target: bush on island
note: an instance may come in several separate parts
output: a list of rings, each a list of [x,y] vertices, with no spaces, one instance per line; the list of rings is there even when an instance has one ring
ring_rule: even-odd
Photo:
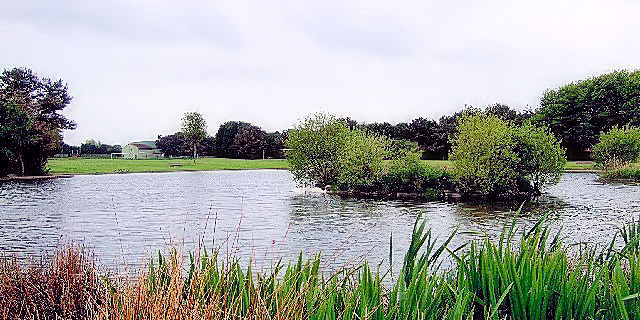
[[[334,185],[339,175],[339,156],[347,138],[349,131],[344,122],[331,115],[318,113],[309,117],[289,131],[286,143],[288,149],[286,154],[294,179],[300,183],[307,185],[312,185],[323,188],[328,185]]]
[[[350,131],[346,138],[338,156],[339,169],[337,179],[337,184],[340,189],[351,190],[362,190],[371,189],[374,185],[379,177],[384,174],[385,166],[384,161],[388,154],[391,143],[389,139],[385,137],[376,135],[370,135],[362,130],[356,129]]]
[[[615,127],[606,133],[600,134],[600,141],[593,147],[593,158],[595,163],[602,168],[609,170],[622,168],[640,159],[640,127],[630,127],[628,126],[623,128]]]
[[[376,134],[371,134],[364,130],[355,128],[350,130],[345,122],[333,116],[324,114],[317,114],[308,118],[289,132],[286,144],[288,148],[287,156],[294,179],[303,185],[313,185],[323,188],[330,185],[341,191],[387,194],[401,192],[422,193],[447,177],[444,170],[433,168],[420,160],[421,153],[414,143],[397,142]]]
[[[466,114],[461,117],[459,125],[459,133],[452,141],[453,148],[450,157],[454,166],[454,176],[461,192],[468,197],[473,195],[486,198],[503,198],[518,195],[539,195],[544,186],[556,182],[561,176],[566,159],[564,151],[555,137],[545,129],[534,127],[528,124],[517,126],[508,121],[484,114]]]

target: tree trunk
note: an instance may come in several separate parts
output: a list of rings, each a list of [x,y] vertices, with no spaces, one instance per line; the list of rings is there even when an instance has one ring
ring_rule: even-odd
[[[22,176],[24,176],[25,172],[25,168],[24,161],[22,154],[18,154],[18,161],[19,159],[21,169],[20,174]]]
[[[197,147],[195,142],[193,145],[193,155],[194,163],[195,163],[197,155]]]

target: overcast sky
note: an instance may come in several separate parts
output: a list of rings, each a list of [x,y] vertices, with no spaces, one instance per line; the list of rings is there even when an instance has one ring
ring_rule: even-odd
[[[181,115],[187,111],[200,111],[208,122],[209,132],[214,135],[220,123],[229,120],[245,120],[270,131],[288,128],[310,113],[323,111],[367,121],[408,121],[419,116],[435,118],[456,111],[466,104],[482,106],[499,101],[517,108],[536,107],[544,90],[572,81],[622,68],[636,69],[640,60],[640,1],[416,1],[191,1],[3,1],[0,5],[1,68],[29,67],[42,76],[64,79],[74,100],[64,113],[79,124],[75,131],[65,132],[65,142],[75,145],[89,138],[112,144],[125,144],[132,140],[155,139],[158,134],[170,134],[179,130]]]

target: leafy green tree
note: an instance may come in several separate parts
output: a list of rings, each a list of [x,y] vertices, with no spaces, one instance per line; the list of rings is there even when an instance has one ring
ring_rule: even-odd
[[[453,147],[450,157],[453,163],[455,176],[463,193],[468,194],[478,193],[483,196],[494,196],[504,194],[517,189],[517,167],[519,163],[518,155],[515,151],[516,142],[514,138],[513,129],[508,122],[482,114],[478,115],[467,114],[462,116],[458,129],[459,133],[452,143]]]
[[[516,146],[516,151],[520,160],[518,168],[520,178],[524,178],[524,181],[530,189],[531,193],[539,195],[545,185],[557,183],[563,173],[566,162],[566,158],[565,151],[553,134],[545,128],[536,127],[530,124],[526,124],[516,128],[515,132]]]
[[[53,81],[47,78],[40,78],[29,69],[18,68],[4,70],[0,76],[0,130],[2,134],[0,156],[6,165],[3,173],[34,174],[42,174],[48,157],[59,151],[62,140],[62,130],[75,128],[75,124],[59,113],[70,104],[72,98],[68,93],[67,86],[61,80]]]
[[[478,114],[464,114],[460,120],[459,133],[452,141],[453,145],[451,156],[454,166],[454,174],[463,193],[467,195],[477,195],[490,198],[497,197],[505,197],[516,194],[524,194],[535,195],[540,194],[542,189],[545,185],[557,182],[563,171],[566,161],[565,152],[558,141],[547,129],[535,127],[529,124],[519,126],[512,123],[484,113]]]
[[[369,134],[365,131],[356,129],[349,132],[344,140],[344,144],[338,154],[338,161],[339,165],[337,181],[339,188],[350,190],[361,190],[371,188],[384,171],[384,160],[388,153],[391,142],[388,138],[374,134]]]
[[[541,105],[535,117],[535,121],[548,127],[561,141],[563,147],[567,148],[570,158],[586,158],[588,149],[598,142],[600,134],[607,131],[616,126],[621,127],[628,125],[636,126],[640,124],[640,71],[631,72],[622,70],[567,84],[557,89],[546,91],[541,100]]]
[[[602,167],[606,169],[614,169],[623,167],[633,162],[640,160],[640,127],[631,127],[627,126],[622,128],[614,127],[606,133],[600,134],[600,141],[593,147],[593,157],[595,162]]]
[[[290,167],[291,172],[296,180],[300,183],[310,184],[324,188],[327,185],[335,185],[340,167],[339,160],[339,155],[349,134],[349,130],[344,122],[331,115],[318,113],[307,118],[300,124],[289,130],[286,145],[289,149],[286,154]]]
[[[182,133],[184,137],[186,143],[192,147],[193,152],[193,156],[194,162],[197,157],[197,149],[199,144],[207,137],[206,126],[206,122],[200,113],[196,112],[186,112],[182,120]]]
[[[0,100],[0,165],[0,175],[4,175],[17,172],[24,176],[25,170],[25,158],[26,150],[32,142],[38,139],[38,133],[34,128],[33,121],[26,112],[22,111],[17,105],[5,102]]]

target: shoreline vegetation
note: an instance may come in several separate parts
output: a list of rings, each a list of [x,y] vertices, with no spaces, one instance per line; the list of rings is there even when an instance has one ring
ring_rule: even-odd
[[[426,226],[426,221],[418,217],[400,270],[391,270],[389,260],[376,266],[365,263],[331,272],[321,271],[321,257],[317,255],[274,265],[270,270],[254,271],[250,264],[245,267],[237,257],[225,257],[202,250],[186,259],[175,249],[157,255],[148,266],[130,278],[101,272],[92,256],[80,247],[72,245],[63,248],[52,258],[33,264],[20,262],[14,258],[0,257],[0,314],[6,319],[158,319],[467,319],[637,319],[640,315],[640,243],[640,224],[632,222],[622,226],[612,237],[611,244],[604,246],[562,244],[561,234],[552,232],[543,218],[531,228],[516,227],[516,220],[505,226],[498,240],[483,239],[473,240],[456,249],[448,248],[457,231],[453,231],[446,239],[437,239]],[[448,258],[453,264],[444,268],[440,262]]]
[[[170,159],[134,160],[122,159],[104,159],[73,157],[67,158],[50,158],[47,166],[50,175],[72,175],[95,174],[128,173],[138,173],[151,172],[155,173],[166,172],[193,171],[240,170],[267,169],[289,169],[289,165],[286,159],[245,160],[241,159],[215,158],[198,158],[195,165],[192,159],[182,159],[176,158]],[[600,171],[589,161],[568,161],[564,168],[565,172],[589,172],[596,173]],[[447,160],[422,160],[424,163],[450,171],[453,167],[452,162]]]

